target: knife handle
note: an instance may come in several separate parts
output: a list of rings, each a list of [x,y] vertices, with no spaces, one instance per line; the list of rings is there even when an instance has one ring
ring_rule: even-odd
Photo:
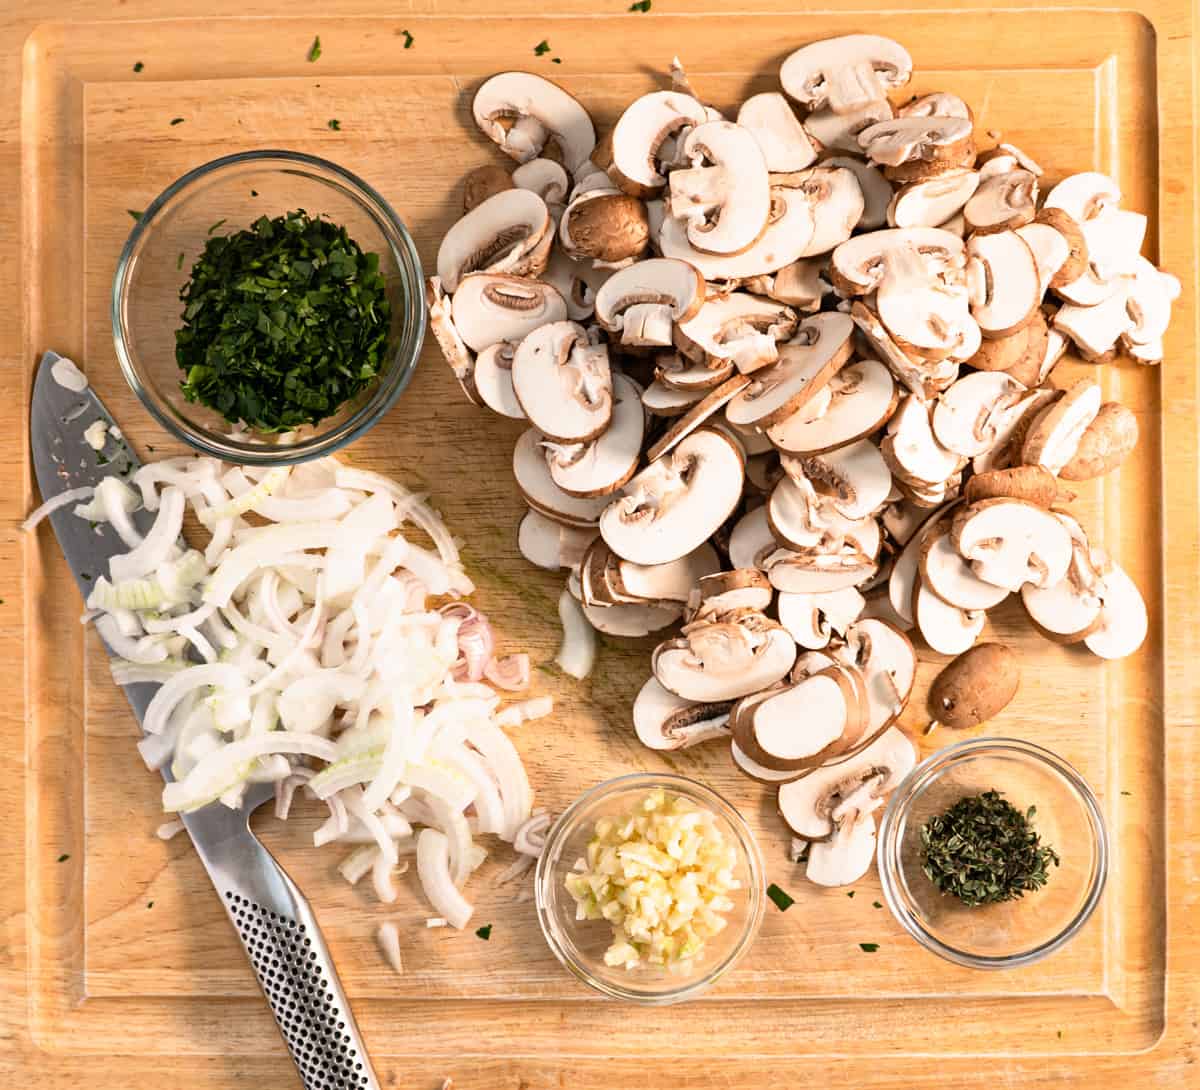
[[[249,828],[244,816],[218,840],[208,839],[199,852],[239,936],[306,1090],[381,1090],[340,982],[339,977],[309,902]]]

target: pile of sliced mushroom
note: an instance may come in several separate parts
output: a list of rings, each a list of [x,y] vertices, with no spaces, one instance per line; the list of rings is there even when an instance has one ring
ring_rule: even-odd
[[[818,884],[852,882],[871,864],[875,810],[913,762],[913,747],[895,725],[911,694],[917,659],[908,632],[935,653],[958,656],[978,641],[989,609],[1016,593],[1040,633],[1111,659],[1135,652],[1146,632],[1146,610],[1134,583],[1061,507],[1073,496],[1058,482],[1088,480],[1115,470],[1137,443],[1136,419],[1089,378],[1056,383],[1054,369],[1069,349],[1088,362],[1158,363],[1178,282],[1140,255],[1147,217],[1122,208],[1114,181],[1091,171],[1046,186],[1039,165],[1010,143],[979,151],[969,105],[944,91],[893,105],[912,74],[911,58],[897,42],[859,34],[805,45],[783,62],[780,91],[757,94],[726,114],[701,99],[676,62],[669,86],[632,101],[600,144],[584,106],[538,75],[502,73],[481,86],[473,111],[481,129],[521,166],[509,174],[490,164],[467,177],[464,217],[445,238],[429,291],[435,333],[468,397],[530,426],[517,442],[513,470],[530,510],[520,526],[519,548],[533,564],[570,573],[561,608],[568,634],[560,662],[590,666],[589,628],[635,638],[683,624],[659,644],[632,714],[638,737],[651,748],[674,749],[721,738],[748,777],[780,787],[780,809],[797,836],[814,840],[807,873]]]

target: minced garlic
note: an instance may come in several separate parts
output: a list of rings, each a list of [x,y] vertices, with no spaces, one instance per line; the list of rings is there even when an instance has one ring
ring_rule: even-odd
[[[605,964],[633,969],[645,963],[683,971],[703,953],[705,942],[726,927],[725,914],[735,906],[728,894],[741,887],[734,875],[737,859],[735,848],[725,837],[712,813],[660,788],[648,793],[632,810],[618,817],[598,819],[586,855],[564,882],[577,904],[576,919],[605,919],[612,925],[613,941],[605,955]]]

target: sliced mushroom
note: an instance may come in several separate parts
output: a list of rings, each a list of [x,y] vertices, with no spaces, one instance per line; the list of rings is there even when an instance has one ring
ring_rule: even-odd
[[[897,110],[897,116],[906,117],[949,117],[973,120],[973,114],[967,103],[958,96],[948,92],[932,92],[919,97],[915,97]]]
[[[705,394],[703,398],[692,406],[667,429],[650,447],[646,453],[647,459],[652,462],[670,451],[728,404],[751,381],[747,376],[735,375]],[[738,448],[740,458],[744,461],[744,449],[739,438],[727,436]]]
[[[1067,177],[1052,188],[1047,195],[1044,204],[1045,208],[1063,210],[1078,224],[1097,219],[1118,207],[1121,196],[1120,189],[1112,178],[1098,172],[1082,172]]]
[[[961,211],[969,203],[979,186],[979,176],[975,171],[968,169],[956,169],[903,186],[892,198],[887,211],[887,221],[891,226],[901,228],[922,226],[938,227]]]
[[[798,189],[805,193],[813,207],[815,227],[811,237],[800,256],[811,257],[828,253],[847,240],[861,219],[865,206],[865,199],[854,172],[848,169],[822,164],[807,170],[772,178],[774,188],[785,187]]]
[[[650,224],[645,204],[637,198],[624,193],[592,190],[575,197],[563,212],[558,230],[559,239],[566,254],[576,260],[588,259],[602,266],[617,267],[641,257],[650,245]]]
[[[687,748],[710,740],[730,737],[729,721],[731,702],[699,704],[684,700],[667,690],[652,676],[641,689],[633,704],[632,717],[638,739],[650,749],[667,751]]]
[[[558,321],[539,327],[525,337],[515,352],[511,374],[516,397],[529,420],[548,438],[561,443],[586,443],[608,429],[613,413],[613,390],[606,345],[591,344],[584,328],[570,321]]]
[[[518,549],[524,558],[532,564],[546,570],[555,571],[576,566],[580,563],[588,547],[597,535],[597,530],[571,527],[555,521],[531,507],[523,517],[518,528]]]
[[[854,174],[864,198],[864,208],[856,227],[860,230],[872,230],[883,226],[887,221],[888,209],[893,196],[891,185],[883,175],[879,168],[856,155],[831,156],[821,161],[822,165],[847,169]],[[852,150],[857,151],[857,142],[855,138]]]
[[[1008,412],[997,428],[997,441],[991,449],[973,459],[972,468],[977,474],[993,469],[999,469],[1020,463],[1021,448],[1030,426],[1042,410],[1061,396],[1061,392],[1050,388],[1033,389]]]
[[[938,228],[922,227],[886,229],[856,236],[838,247],[833,253],[832,268],[835,288],[845,295],[865,295],[878,289],[885,280],[895,275],[914,275],[914,270],[924,279],[963,268],[966,257],[963,239]]]
[[[881,454],[893,473],[910,484],[931,486],[947,480],[962,467],[964,458],[940,444],[932,428],[931,406],[914,395],[907,395],[888,422],[888,432],[880,444]]]
[[[795,550],[824,549],[849,541],[868,557],[873,559],[877,555],[880,543],[878,525],[872,517],[849,519],[842,515],[826,497],[820,496],[798,465],[793,462],[783,465],[788,474],[775,485],[767,504],[767,515],[773,534],[784,547]]]
[[[969,230],[981,234],[1014,229],[1030,224],[1034,220],[1037,209],[1038,183],[1035,175],[1023,169],[1014,169],[998,176],[991,177],[982,182],[963,208],[964,220]]]
[[[1047,326],[1039,312],[1028,323],[1012,333],[1001,337],[992,337],[982,340],[979,350],[966,362],[981,371],[1006,372],[1021,381],[1016,372],[1026,370],[1033,355],[1037,356],[1032,365],[1039,370],[1044,352],[1044,339],[1047,335]]]
[[[1040,210],[1035,220],[1036,224],[1052,228],[1059,233],[1067,244],[1067,257],[1049,279],[1048,286],[1056,290],[1063,285],[1074,283],[1088,271],[1089,257],[1086,239],[1080,225],[1064,210],[1047,206]]]
[[[1069,339],[1079,355],[1092,362],[1106,362],[1115,357],[1119,342],[1135,324],[1128,307],[1128,278],[1103,300],[1093,305],[1064,304],[1054,315],[1053,324],[1055,330]]]
[[[853,322],[843,314],[823,313],[802,320],[790,342],[779,348],[779,362],[755,373],[751,382],[726,406],[726,416],[734,426],[770,427],[785,420],[809,404],[817,393],[825,388],[850,357]]]
[[[504,72],[491,77],[480,86],[473,101],[473,114],[478,127],[508,155],[520,162],[525,163],[540,156],[547,142],[553,139],[560,151],[563,164],[572,174],[587,159],[595,146],[595,131],[588,113],[574,97],[550,81],[526,72]]]
[[[1173,302],[1180,295],[1181,285],[1174,276],[1161,272],[1147,259],[1139,256],[1134,260],[1132,279],[1126,287],[1126,308],[1131,320],[1130,326],[1122,335],[1122,340],[1132,346],[1146,346],[1160,341],[1167,331]]]
[[[912,357],[899,346],[874,312],[862,300],[855,300],[850,306],[849,314],[868,346],[881,357],[893,375],[913,394],[923,401],[933,398],[957,379],[959,372],[957,356],[967,357],[980,340],[978,328],[972,320],[961,323],[959,329],[962,340],[949,357],[932,364],[918,357]],[[903,298],[893,299],[895,306],[903,306]],[[926,322],[931,315],[925,314]]]
[[[929,694],[929,710],[936,724],[954,729],[968,729],[994,718],[1013,700],[1019,686],[1020,668],[1016,655],[1005,645],[997,643],[984,643],[971,648],[945,667],[934,681]]]
[[[472,404],[483,405],[483,400],[475,385],[475,357],[459,334],[452,317],[452,298],[445,293],[440,277],[432,276],[426,282],[426,305],[429,316],[430,328],[446,361],[463,391]]]
[[[1044,296],[1054,278],[1068,261],[1071,255],[1071,246],[1064,234],[1049,223],[1036,221],[1018,227],[1016,232],[1026,244],[1033,255],[1038,272],[1040,294]]]
[[[1020,236],[1012,231],[999,231],[989,234],[975,234],[968,240],[966,274],[972,314],[984,335],[989,337],[1009,335],[1031,321],[1041,301],[1039,272],[1032,251]]]
[[[1073,545],[1072,558],[1065,577],[1048,587],[1038,587],[1028,584],[1021,588],[1022,602],[1030,619],[1041,634],[1055,642],[1067,644],[1080,642],[1097,630],[1102,624],[1101,574],[1094,566],[1089,545],[1078,524],[1074,524]]]
[[[566,255],[560,247],[554,247],[547,266],[540,278],[555,287],[566,303],[568,319],[579,322],[585,321],[593,315],[596,293],[610,275],[608,270],[595,268],[590,261],[576,261]]]
[[[658,258],[638,262],[612,275],[597,293],[595,306],[596,320],[608,331],[621,334],[621,343],[636,347],[672,345],[674,323],[686,321],[697,313],[705,301],[705,281],[693,267],[684,262],[666,258]]]
[[[706,362],[694,363],[677,352],[667,352],[655,357],[655,380],[670,388],[677,390],[706,392],[720,385],[733,376],[736,369],[731,361],[712,367]]]
[[[816,159],[816,152],[803,127],[784,96],[776,92],[768,92],[751,96],[742,103],[737,116],[738,125],[750,131],[759,145],[768,169],[771,173],[783,173],[805,169]]]
[[[569,444],[543,443],[552,478],[561,489],[570,495],[587,498],[611,494],[624,485],[637,469],[645,427],[645,414],[641,400],[642,390],[633,380],[622,374],[613,374],[612,379],[613,408],[610,424],[598,438],[585,443]]]
[[[919,255],[908,247],[899,247],[891,251],[888,261],[889,271],[880,284],[875,299],[875,311],[896,344],[910,356],[918,354],[926,363],[940,361],[952,356],[956,359],[968,359],[977,351],[981,337],[980,328],[968,310],[968,294],[963,286],[931,275]]]
[[[528,190],[540,196],[554,213],[556,217],[562,213],[571,184],[567,172],[561,164],[546,158],[537,158],[524,163],[513,170],[511,180],[516,187]]]
[[[824,151],[840,151],[859,154],[861,150],[858,140],[858,134],[868,127],[891,119],[894,115],[890,104],[885,99],[867,105],[859,109],[844,113],[837,113],[827,106],[810,112],[803,122],[805,130],[811,138]]]
[[[685,129],[701,125],[708,120],[704,106],[691,96],[674,91],[661,91],[643,95],[630,104],[620,116],[612,132],[612,162],[607,171],[623,191],[637,197],[655,196],[667,183],[660,156],[663,145]]]
[[[963,377],[943,393],[934,409],[932,420],[935,437],[944,447],[964,457],[973,457],[990,449],[997,442],[1000,426],[1006,413],[1026,394],[1026,387],[1005,373],[981,371]]]
[[[780,787],[778,802],[780,812],[787,824],[796,835],[811,841],[825,840],[834,834],[835,815],[840,805],[866,785],[870,785],[870,795],[879,799],[897,787],[916,763],[916,754],[911,742],[897,727],[891,727],[860,752],[846,760],[819,768],[803,778]]]
[[[1021,454],[1021,461],[1029,465],[1041,465],[1056,475],[1073,457],[1087,428],[1095,419],[1101,406],[1101,393],[1099,385],[1091,379],[1081,379],[1059,399],[1041,412],[1032,424],[1025,438]]]
[[[826,106],[839,113],[847,113],[886,99],[889,92],[904,86],[912,75],[912,62],[909,54],[899,43],[878,35],[854,34],[815,42],[802,47],[788,56],[781,67],[780,80],[787,95],[813,110]]]
[[[843,366],[828,383],[833,397],[829,409],[817,420],[806,420],[802,410],[767,429],[768,438],[781,451],[794,454],[820,454],[851,443],[875,431],[889,419],[897,404],[897,392],[888,369],[875,360],[864,360]]]
[[[726,436],[710,429],[700,429],[683,440],[672,452],[652,462],[626,485],[622,496],[608,505],[600,519],[602,537],[618,556],[642,564],[665,563],[686,555],[710,538],[736,507],[741,495],[744,473],[740,453]]]
[[[800,647],[817,650],[827,647],[835,632],[841,637],[860,614],[866,602],[858,589],[849,588],[818,594],[780,593],[778,600],[778,614],[780,623],[786,628]]]
[[[1123,569],[1105,557],[1105,571],[1101,581],[1100,596],[1103,604],[1100,615],[1100,626],[1085,637],[1084,642],[1088,649],[1101,658],[1117,660],[1133,653],[1142,645],[1148,630],[1148,619],[1145,603],[1136,585]]]
[[[893,564],[888,583],[888,600],[897,616],[907,625],[911,626],[914,622],[913,607],[921,555],[926,537],[934,531],[940,520],[940,511],[931,515],[928,511],[923,511],[924,520],[912,533]]]
[[[867,699],[867,725],[863,735],[864,739],[873,737],[896,720],[908,704],[915,681],[917,658],[911,642],[901,630],[883,620],[863,617],[846,629],[844,645],[834,651],[834,657],[844,665],[856,668],[863,678]]]
[[[689,599],[689,607],[693,613],[712,611],[720,613],[743,608],[765,611],[771,603],[774,593],[767,577],[755,568],[735,568],[734,570],[702,576],[697,582],[693,595]]]
[[[514,183],[508,170],[495,164],[487,164],[470,171],[464,180],[463,195],[463,213],[469,212],[489,198],[500,192],[514,188]]]
[[[514,452],[513,467],[516,484],[528,505],[553,520],[571,526],[587,528],[596,526],[602,513],[610,501],[608,497],[588,498],[573,497],[561,490],[554,482],[540,445],[546,438],[535,429],[529,429],[518,439]]]
[[[1062,467],[1058,476],[1065,480],[1076,481],[1093,479],[1104,475],[1118,467],[1135,448],[1138,438],[1137,419],[1131,410],[1117,402],[1107,402],[1101,405],[1096,415],[1084,431],[1070,459]]]
[[[864,583],[874,575],[878,567],[877,561],[851,541],[827,550],[816,548],[799,551],[781,549],[767,556],[764,561],[768,577],[774,587],[783,592],[807,594],[820,594],[858,586]],[[865,520],[876,526],[874,520]]]
[[[585,616],[592,627],[603,634],[624,638],[641,638],[662,630],[678,621],[682,613],[682,607],[676,605],[622,604],[607,606],[594,606],[583,604],[582,608]]]
[[[881,517],[884,528],[897,545],[903,548],[929,516],[929,512],[899,497],[897,492],[898,498],[892,501],[884,508]]]
[[[835,825],[834,834],[827,840],[814,843],[810,846],[805,872],[806,878],[817,885],[833,888],[851,885],[866,875],[875,859],[877,834],[873,812],[881,803],[868,794],[862,809],[853,809]]]
[[[437,271],[444,289],[451,294],[456,293],[463,277],[472,272],[507,273],[516,276],[537,275],[545,269],[553,239],[553,224],[545,202],[536,194],[526,190],[513,188],[494,195],[465,215],[452,226],[443,238],[437,257]]]
[[[674,417],[682,415],[691,407],[704,398],[708,391],[704,388],[684,390],[668,386],[660,380],[656,380],[648,386],[642,396],[643,405],[650,414],[661,417]]]
[[[518,342],[539,326],[565,320],[567,316],[566,302],[552,285],[536,280],[494,273],[478,273],[464,276],[452,298],[452,317],[459,334],[468,347],[478,352],[501,341]]]
[[[821,256],[795,260],[772,274],[764,274],[739,280],[738,285],[752,294],[761,295],[804,311],[815,311],[819,309],[824,296],[831,290],[830,286],[823,278],[823,261]]]
[[[1028,582],[1043,587],[1057,583],[1066,574],[1072,553],[1071,538],[1064,526],[1052,513],[1022,500],[996,498],[979,501],[962,508],[955,514],[951,529],[953,543],[977,576],[990,583],[1015,592]]]
[[[652,653],[652,666],[655,676],[668,690],[686,699],[701,702],[730,700],[765,689],[785,677],[795,659],[796,651],[794,642],[784,629],[760,614],[747,613],[734,620],[691,624],[681,638],[663,642]]]
[[[799,461],[804,475],[828,491],[832,506],[847,519],[861,519],[873,513],[883,505],[892,488],[892,475],[877,445],[868,439],[863,439],[828,452],[804,457]],[[790,456],[784,455],[784,469],[788,468]]]
[[[976,472],[966,484],[965,499],[969,504],[984,499],[1005,497],[1024,500],[1050,510],[1062,498],[1057,479],[1045,467],[1024,465],[1015,467]]]
[[[856,693],[840,670],[829,668],[770,694],[733,721],[734,735],[744,753],[766,767],[782,770],[795,770],[815,767],[834,754],[843,736],[851,729],[855,730],[860,713]]]
[[[979,637],[986,620],[986,614],[983,610],[967,611],[948,603],[930,590],[918,573],[914,587],[912,609],[915,626],[931,650],[944,655],[957,655],[969,649]]]
[[[929,162],[934,160],[955,165],[966,165],[973,156],[970,121],[962,118],[916,117],[898,117],[869,126],[858,134],[859,145],[869,160],[880,165],[895,167],[917,161]]]
[[[731,564],[737,569],[762,569],[765,558],[780,547],[771,530],[765,505],[748,510],[735,524],[730,535],[728,550]]]
[[[777,343],[791,336],[796,328],[796,316],[794,310],[773,301],[737,292],[724,296],[710,296],[694,316],[676,326],[676,343],[688,357],[698,360],[706,357],[711,361],[732,361],[742,373],[748,373],[775,362],[778,357]]]
[[[948,524],[935,529],[925,538],[920,550],[919,569],[922,585],[947,603],[965,611],[980,611],[992,608],[1008,596],[1009,590],[987,582],[978,577],[959,552],[951,538]]]
[[[480,352],[476,359],[473,381],[480,398],[486,406],[501,415],[514,419],[527,419],[513,389],[511,371],[516,344],[508,340],[492,345]]]
[[[720,562],[716,552],[710,544],[704,543],[687,555],[675,561],[656,565],[643,565],[620,559],[616,566],[616,580],[620,591],[627,596],[643,601],[659,603],[676,602],[687,603],[693,589],[701,579],[720,573]]]
[[[794,770],[775,770],[767,768],[750,758],[741,748],[735,739],[731,743],[731,755],[735,767],[756,782],[774,786],[796,780],[807,774],[808,769]]]

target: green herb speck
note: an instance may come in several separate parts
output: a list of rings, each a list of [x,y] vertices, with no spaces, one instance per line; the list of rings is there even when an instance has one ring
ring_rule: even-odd
[[[1063,1037],[1063,1032],[1061,1029],[1057,1031],[1057,1038],[1061,1040]]]
[[[535,46],[533,51],[536,56],[542,56],[549,52],[551,48],[546,40],[543,40]]]
[[[144,211],[139,211],[127,209],[127,213],[136,221],[140,221],[140,220],[144,214]]]
[[[87,572],[80,572],[80,578],[88,582],[92,581],[93,577],[91,573]]]
[[[874,908],[878,909],[882,909],[883,905],[878,901],[876,900],[872,902]]]
[[[57,859],[57,863],[62,863],[70,859],[70,855],[66,853],[62,853]]]
[[[227,222],[226,218],[222,218],[214,223],[208,228],[207,233],[208,235],[212,235],[217,229]]]
[[[307,55],[307,59],[310,63],[314,62],[321,56],[322,50],[319,36],[315,36]]]
[[[108,464],[110,460],[107,456],[102,453],[97,453],[96,461],[98,465],[102,466]]]
[[[152,445],[147,445],[147,451],[151,453],[155,453],[155,449]]]
[[[415,40],[413,35],[406,29],[404,29],[398,32],[404,36],[404,43],[403,48],[407,50],[413,46]]]
[[[152,900],[147,903],[147,909],[151,909],[155,906],[154,905],[155,902]]]
[[[562,62],[561,58],[557,57],[553,57],[552,59],[552,63],[559,64],[563,63]]]
[[[173,127],[183,123],[185,119],[182,117],[176,117],[171,120],[169,124]]]
[[[341,127],[340,120],[336,119],[331,119],[327,122],[329,129],[336,131],[340,131]]]
[[[1123,790],[1119,792],[1121,796],[1127,796],[1125,797],[1131,796],[1131,792],[1124,790]]]
[[[638,0],[630,5],[628,10],[631,12],[648,12],[651,8],[651,0]]]
[[[142,72],[144,68],[143,62],[139,61],[133,65],[133,72],[138,73]]]
[[[767,894],[770,899],[775,905],[779,911],[784,912],[795,903],[792,897],[774,883],[768,885]]]
[[[493,927],[492,923],[476,929],[475,933],[477,937],[485,941],[489,941]]]
[[[851,899],[853,899],[856,891],[851,890],[846,893],[846,896]]]
[[[863,952],[872,953],[879,951],[879,943],[859,943],[858,945]]]
[[[177,257],[177,269],[181,270],[183,266],[185,258],[185,253],[181,251]]]
[[[257,197],[259,194],[257,190],[251,189],[250,191],[250,195],[253,199],[253,197]]]

